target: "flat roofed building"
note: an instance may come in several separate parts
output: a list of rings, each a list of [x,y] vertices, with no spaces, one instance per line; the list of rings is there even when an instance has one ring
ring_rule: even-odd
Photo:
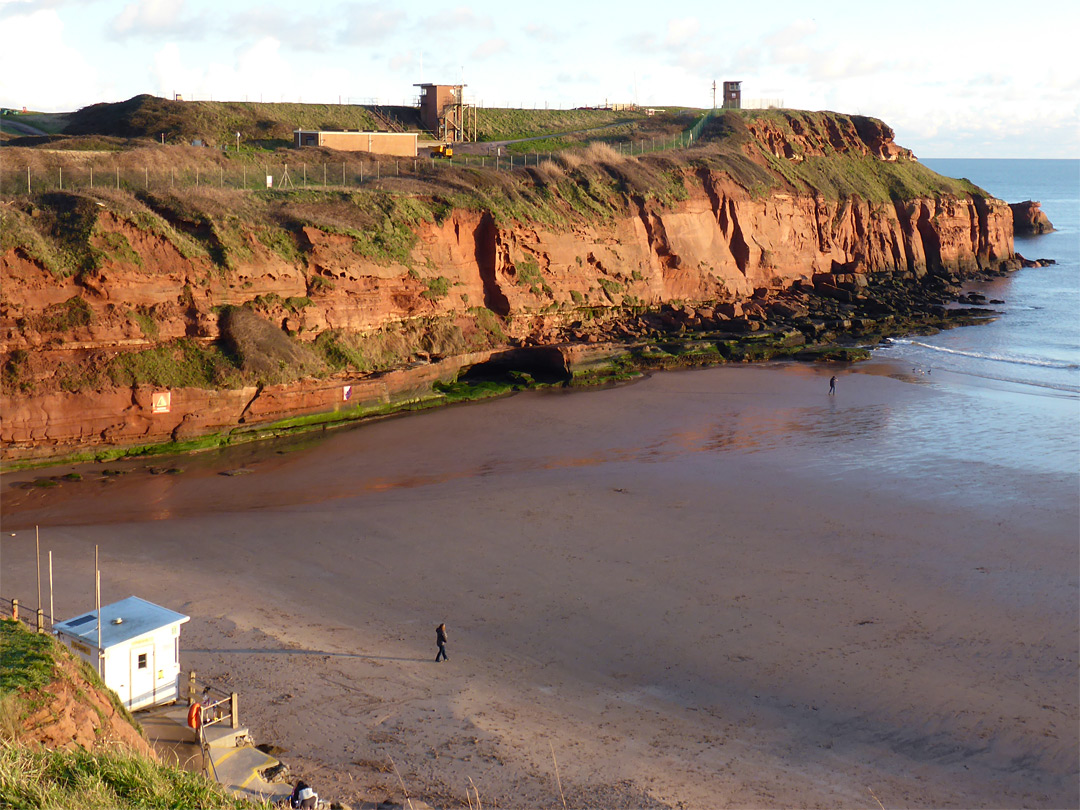
[[[402,157],[416,157],[418,133],[410,132],[405,133],[365,131],[330,131],[298,129],[294,131],[294,146],[298,148],[309,146],[318,146],[343,151],[359,152]]]
[[[189,617],[133,596],[101,608],[100,649],[98,645],[98,611],[92,611],[54,625],[54,631],[60,640],[96,669],[100,658],[101,674],[106,686],[115,691],[124,705],[131,710],[172,702],[178,699],[180,692],[180,670],[179,647],[180,626],[188,621]]]

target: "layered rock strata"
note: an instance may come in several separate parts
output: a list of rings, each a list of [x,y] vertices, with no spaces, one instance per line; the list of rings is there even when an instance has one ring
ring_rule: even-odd
[[[872,202],[854,195],[842,200],[780,186],[766,194],[752,193],[722,170],[682,168],[683,199],[665,206],[637,194],[628,197],[621,215],[556,228],[538,223],[497,221],[490,212],[454,208],[441,220],[416,223],[414,244],[406,259],[373,259],[356,253],[353,236],[308,226],[299,230],[300,257],[289,261],[250,234],[223,271],[205,256],[186,255],[171,240],[107,205],[98,208],[89,245],[104,257],[93,271],[65,277],[50,271],[20,246],[0,255],[3,291],[0,313],[0,346],[8,369],[14,358],[21,361],[22,380],[6,373],[0,404],[0,435],[5,459],[59,455],[97,447],[176,441],[199,434],[245,430],[290,416],[421,398],[435,380],[444,380],[511,347],[609,339],[587,323],[617,323],[632,311],[688,308],[735,332],[755,329],[745,317],[794,292],[844,304],[867,299],[868,287],[885,284],[919,285],[929,275],[956,281],[983,270],[1013,266],[1013,213],[1003,201],[981,196],[947,196]],[[64,390],[48,380],[54,364],[149,348],[182,338],[209,343],[220,338],[220,307],[257,304],[266,317],[303,341],[331,330],[359,333],[398,328],[422,318],[469,324],[478,308],[499,316],[504,344],[449,356],[414,356],[390,373],[337,375],[291,383],[220,390],[175,388],[168,412],[155,412],[151,386]],[[881,129],[852,126],[829,137],[877,160],[911,160]],[[801,160],[809,148],[786,149],[765,128],[756,137],[774,153]]]

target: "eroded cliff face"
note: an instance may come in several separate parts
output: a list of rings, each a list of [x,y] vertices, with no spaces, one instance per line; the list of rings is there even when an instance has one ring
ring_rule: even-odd
[[[27,356],[43,370],[32,386],[4,385],[0,437],[7,458],[65,453],[98,445],[160,442],[342,406],[342,385],[353,384],[357,396],[375,402],[410,395],[486,356],[482,351],[376,377],[342,374],[318,381],[226,391],[174,389],[170,413],[152,413],[149,387],[63,391],[49,381],[49,361],[148,348],[183,337],[209,342],[218,339],[219,307],[255,303],[265,316],[304,341],[330,330],[368,332],[421,318],[467,319],[479,307],[501,316],[509,343],[543,342],[555,326],[580,319],[583,308],[617,310],[626,306],[735,304],[804,282],[828,289],[856,277],[883,273],[914,281],[933,269],[961,276],[1012,259],[1012,214],[1005,202],[983,197],[939,197],[880,203],[854,197],[838,200],[782,188],[755,196],[722,170],[684,168],[685,198],[668,207],[632,194],[621,215],[554,228],[533,223],[497,222],[489,211],[454,209],[439,222],[420,222],[407,261],[377,261],[356,253],[353,237],[305,225],[299,235],[300,259],[289,262],[250,234],[227,271],[207,257],[184,255],[172,241],[103,206],[94,225],[90,244],[104,256],[94,271],[65,277],[52,273],[20,247],[1,255],[0,348],[6,357]],[[793,130],[801,140],[762,124],[754,137],[774,155],[793,161],[824,151],[824,143],[881,160],[909,159],[885,130],[849,120],[824,133]],[[78,298],[78,317],[60,322]]]

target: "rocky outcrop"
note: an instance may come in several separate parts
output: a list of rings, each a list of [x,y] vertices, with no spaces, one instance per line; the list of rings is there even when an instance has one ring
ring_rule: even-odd
[[[894,131],[880,120],[864,116],[784,110],[776,110],[772,115],[752,118],[747,121],[747,127],[756,140],[777,157],[795,160],[841,153],[868,156],[891,162],[914,157],[911,151],[894,143]]]
[[[1041,209],[1041,202],[1029,200],[1017,203],[1013,203],[1009,205],[1012,213],[1014,233],[1018,235],[1037,235],[1051,232],[1055,229],[1047,216]]]
[[[760,329],[760,320],[737,320],[785,290],[800,289],[842,303],[858,300],[869,283],[915,283],[932,273],[958,278],[1013,262],[1013,214],[1003,201],[981,196],[940,196],[879,202],[853,196],[837,199],[778,186],[768,193],[750,190],[722,168],[681,168],[682,199],[663,205],[650,195],[629,195],[623,213],[603,218],[573,218],[558,226],[496,219],[489,211],[458,208],[414,225],[415,241],[406,257],[365,256],[348,233],[304,225],[298,229],[299,256],[286,259],[249,233],[224,266],[208,254],[185,249],[161,229],[150,229],[118,206],[100,205],[89,231],[99,258],[94,270],[66,276],[47,266],[23,245],[1,254],[0,347],[5,359],[5,383],[0,399],[0,439],[5,459],[60,454],[87,447],[152,443],[246,429],[298,414],[370,407],[423,395],[433,381],[452,379],[461,368],[490,359],[492,352],[438,349],[433,356],[414,356],[386,374],[340,375],[280,385],[222,390],[176,387],[169,414],[153,413],[151,387],[117,385],[88,391],[54,377],[58,362],[92,364],[114,354],[161,347],[183,338],[205,346],[221,338],[222,307],[245,305],[303,342],[331,331],[365,333],[438,318],[466,329],[478,310],[499,316],[505,347],[587,338],[581,317],[669,306],[697,308],[713,319],[729,319],[732,331]],[[840,150],[883,162],[909,158],[882,123],[856,116],[792,117],[749,121],[756,143],[792,161]],[[214,204],[227,206],[229,192],[219,192]]]

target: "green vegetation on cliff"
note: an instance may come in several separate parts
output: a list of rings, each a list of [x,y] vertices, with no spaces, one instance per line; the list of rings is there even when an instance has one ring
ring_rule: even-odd
[[[145,757],[114,750],[88,751],[81,749],[68,752],[3,745],[0,749],[0,806],[14,810],[58,810],[62,808],[79,808],[83,810],[131,810],[150,808],[236,808],[270,807],[233,797],[202,775],[163,765]]]
[[[90,810],[113,808],[242,808],[258,806],[235,798],[202,775],[170,767],[120,745],[91,750],[76,746],[71,750],[49,750],[36,741],[50,721],[39,719],[45,710],[53,711],[53,721],[67,720],[72,707],[59,704],[58,694],[73,695],[73,700],[84,701],[100,717],[100,710],[86,698],[89,690],[105,695],[116,711],[115,722],[131,725],[128,733],[141,734],[133,718],[90,666],[78,659],[50,635],[34,633],[16,620],[0,620],[0,807],[17,809],[86,808]],[[31,713],[38,719],[33,727],[27,726]],[[67,681],[66,688],[54,688],[59,681]]]
[[[627,330],[597,326],[595,315],[606,313],[624,325],[648,314],[633,334],[640,338],[675,329],[665,306],[711,309],[731,294],[705,254],[694,255],[694,267],[681,268],[673,247],[688,214],[708,230],[710,204],[721,232],[708,238],[731,242],[729,259],[745,277],[778,271],[772,247],[745,239],[746,216],[772,195],[800,196],[808,227],[821,227],[823,236],[865,213],[910,229],[897,209],[915,199],[984,196],[974,185],[937,176],[892,142],[891,129],[869,117],[786,111],[726,111],[706,118],[672,115],[661,127],[698,121],[693,147],[649,152],[643,139],[632,155],[599,141],[515,168],[385,159],[373,175],[373,158],[353,154],[315,155],[323,163],[296,164],[296,151],[260,155],[142,143],[118,154],[70,156],[60,150],[4,147],[6,159],[58,188],[44,193],[26,193],[24,172],[0,174],[4,188],[19,187],[0,208],[0,249],[28,285],[25,296],[0,300],[10,348],[1,369],[5,392],[18,397],[154,386],[172,389],[236,389],[383,372],[490,349],[626,338]],[[825,323],[846,321],[868,280],[854,255],[827,293],[847,305],[787,324],[822,344],[837,333]],[[737,361],[792,353],[748,336],[729,346],[716,312],[714,346],[677,352],[675,361],[643,354],[642,363]],[[695,301],[664,301],[661,266],[699,277]],[[929,270],[969,270],[978,263],[970,248],[948,268],[910,257],[894,270],[915,280]],[[618,241],[629,227],[642,237],[630,266]],[[816,222],[806,198],[826,201],[832,222]],[[736,312],[730,334],[762,328]],[[46,296],[28,292],[43,281],[41,267],[51,275]],[[535,127],[577,125],[551,115]],[[518,116],[507,116],[500,126],[524,128]],[[169,102],[161,110],[199,109]],[[274,188],[258,185],[267,174],[274,178]],[[743,223],[730,224],[737,207]],[[693,194],[694,208],[679,208]]]
[[[421,130],[419,111],[413,107],[345,104],[316,104],[239,101],[177,101],[143,94],[121,102],[95,104],[60,117],[51,117],[34,124],[53,134],[128,139],[164,140],[169,143],[189,143],[197,139],[209,145],[236,148],[236,133],[241,132],[241,148],[273,148],[291,145],[295,129],[350,130],[385,130],[391,125],[407,130]],[[491,141],[533,137],[630,124],[646,119],[643,112],[594,109],[553,110],[542,109],[478,108],[476,122],[478,140]]]

